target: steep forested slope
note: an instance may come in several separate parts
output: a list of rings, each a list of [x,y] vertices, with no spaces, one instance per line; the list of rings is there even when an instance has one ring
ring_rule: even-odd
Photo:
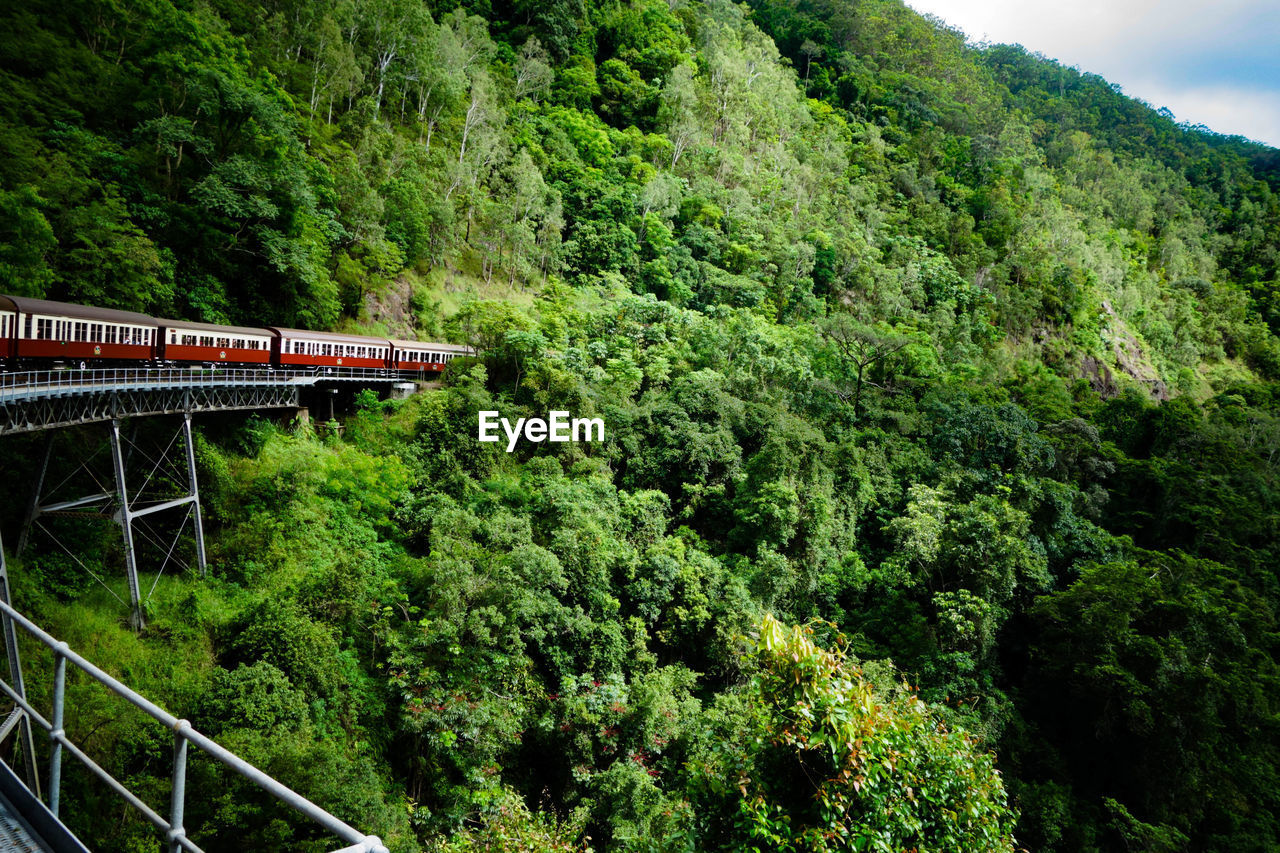
[[[208,2],[78,0],[5,9],[0,47],[0,290],[221,321],[359,327],[472,342],[479,358],[455,364],[442,390],[390,410],[368,399],[340,442],[255,424],[209,426],[202,464],[216,536],[214,577],[163,580],[148,636],[133,638],[113,626],[111,601],[53,551],[28,560],[15,581],[27,604],[253,759],[407,851],[424,845],[707,849],[1008,849],[1014,809],[1018,845],[1037,850],[1274,849],[1280,830],[1276,624],[1280,453],[1280,179],[1274,150],[1177,124],[1093,77],[1011,47],[969,48],[961,35],[890,0],[654,2]],[[554,408],[605,418],[604,444],[493,446],[475,442],[476,412],[494,408],[513,418]],[[232,787],[190,820],[230,850],[301,845],[283,819]],[[126,774],[145,780],[168,746],[103,714],[83,721]],[[147,850],[147,829],[103,807],[92,831]]]

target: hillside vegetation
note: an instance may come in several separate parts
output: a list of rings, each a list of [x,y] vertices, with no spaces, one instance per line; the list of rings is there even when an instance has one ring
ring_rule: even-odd
[[[382,835],[394,850],[1276,850],[1280,836],[1280,384],[1280,156],[1257,143],[1182,126],[1098,78],[1008,46],[970,47],[960,34],[891,0],[562,0],[505,2],[40,0],[0,10],[0,290],[219,322],[364,329],[473,344],[478,357],[454,362],[440,389],[397,405],[365,397],[340,438],[256,420],[208,424],[200,453],[214,564],[210,577],[162,577],[143,636],[128,633],[118,604],[59,551],[38,551],[13,568],[18,600],[86,654],[347,820]],[[316,834],[211,767],[194,767],[187,827],[206,850],[326,850]],[[169,740],[97,702],[68,723],[118,773],[164,802]],[[478,410],[516,418],[558,409],[605,419],[605,443],[500,445],[476,442]],[[74,777],[68,810],[103,850],[160,850],[148,825]],[[7,439],[6,481],[24,484],[37,443]],[[101,562],[118,550],[109,530],[82,545]],[[21,489],[0,498],[10,523],[21,515]]]

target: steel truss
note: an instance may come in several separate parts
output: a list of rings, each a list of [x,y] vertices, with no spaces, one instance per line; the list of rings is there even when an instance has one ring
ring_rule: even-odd
[[[79,459],[77,468],[59,483],[45,490],[54,453],[52,433],[47,441],[43,461],[35,480],[27,516],[18,545],[19,554],[24,550],[33,531],[39,529],[55,541],[73,560],[81,561],[42,520],[55,517],[72,518],[109,519],[121,527],[131,620],[134,628],[144,628],[144,604],[156,586],[154,582],[144,598],[139,570],[139,538],[165,553],[155,580],[172,564],[182,569],[188,566],[174,554],[189,523],[195,542],[197,568],[203,576],[207,566],[190,412],[182,412],[181,424],[166,446],[153,454],[137,442],[136,429],[132,437],[122,435],[120,419],[109,420],[108,433],[111,463],[111,478],[96,476],[90,465],[97,453]],[[173,515],[185,508],[169,542],[141,520],[161,512]],[[97,489],[89,494],[53,499],[62,487],[83,471]],[[129,469],[136,455],[142,463],[133,467],[147,469],[141,482],[130,486]],[[182,459],[175,463],[176,447],[182,445]]]
[[[128,418],[170,414],[216,411],[294,408],[299,406],[299,386],[290,384],[250,385],[228,385],[181,388],[153,388],[95,389],[80,393],[21,399],[0,399],[0,435],[12,434]]]

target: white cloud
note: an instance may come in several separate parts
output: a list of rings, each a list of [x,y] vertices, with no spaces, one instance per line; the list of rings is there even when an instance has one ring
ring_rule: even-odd
[[[932,13],[964,31],[973,42],[1014,43],[1120,84],[1126,93],[1158,106],[1168,106],[1180,120],[1204,124],[1221,133],[1244,135],[1280,147],[1280,11],[1280,3],[1269,0],[1073,0],[907,0],[918,11]]]
[[[1146,101],[1156,108],[1167,106],[1179,120],[1204,125],[1218,132],[1242,135],[1280,149],[1280,92],[1256,91],[1228,86],[1212,86],[1169,89],[1154,81],[1138,84],[1132,92],[1126,89],[1127,93]]]

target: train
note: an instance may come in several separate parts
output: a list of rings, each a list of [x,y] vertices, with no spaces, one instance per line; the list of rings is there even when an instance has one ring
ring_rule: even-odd
[[[66,367],[82,369],[144,365],[162,367],[223,365],[317,371],[339,368],[362,368],[396,372],[409,376],[440,373],[454,359],[473,354],[472,348],[453,344],[424,342],[277,327],[242,327],[149,317],[142,313],[0,294],[0,364],[7,369]]]

